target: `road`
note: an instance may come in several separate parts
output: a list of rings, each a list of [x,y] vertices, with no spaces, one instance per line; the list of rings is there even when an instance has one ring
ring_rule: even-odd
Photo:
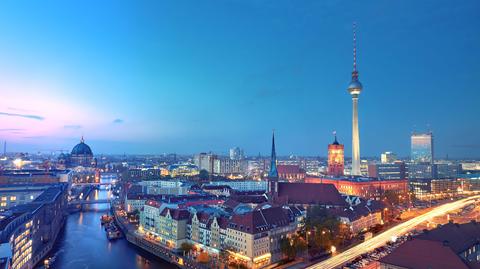
[[[431,218],[445,214],[450,211],[459,209],[473,203],[475,199],[479,199],[480,195],[473,196],[456,201],[439,206],[428,212],[413,218],[407,221],[397,225],[362,243],[332,257],[328,259],[308,267],[310,269],[327,269],[336,268],[350,261],[359,256],[384,245],[392,239],[392,237],[404,235],[406,233],[412,230],[417,226]]]

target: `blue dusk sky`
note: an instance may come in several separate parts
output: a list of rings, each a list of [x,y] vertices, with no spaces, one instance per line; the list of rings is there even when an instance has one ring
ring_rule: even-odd
[[[272,129],[276,130],[277,151],[282,155],[290,154],[324,156],[335,129],[348,154],[351,149],[351,99],[346,89],[350,81],[352,68],[352,21],[358,23],[358,67],[364,88],[359,103],[361,156],[377,156],[383,151],[393,151],[402,156],[409,156],[411,132],[432,129],[435,137],[435,149],[437,157],[480,157],[480,92],[478,84],[480,77],[480,1],[409,0],[401,1],[304,1],[262,0],[184,1],[20,1],[0,2],[0,140],[7,140],[9,151],[52,151],[72,148],[83,134],[95,153],[193,153],[201,151],[227,152],[229,147],[240,146],[249,154],[268,154]]]

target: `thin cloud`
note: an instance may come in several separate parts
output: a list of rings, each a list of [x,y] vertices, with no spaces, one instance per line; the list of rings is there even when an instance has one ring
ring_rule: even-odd
[[[120,124],[124,122],[124,120],[118,118],[112,121],[114,122],[112,123],[116,124]]]
[[[82,126],[80,125],[64,125],[64,129],[68,129],[77,130],[82,128]]]
[[[43,121],[45,118],[41,116],[37,115],[27,114],[20,114],[14,113],[0,112],[0,115],[12,117],[18,117],[37,120]]]
[[[0,129],[0,132],[4,132],[19,131],[23,131],[26,129],[12,128],[3,128],[5,129]]]
[[[46,136],[25,136],[22,138],[27,139],[43,139],[48,137]]]
[[[7,107],[8,110],[16,111],[21,112],[28,113],[37,112],[34,110],[19,108],[11,107]]]

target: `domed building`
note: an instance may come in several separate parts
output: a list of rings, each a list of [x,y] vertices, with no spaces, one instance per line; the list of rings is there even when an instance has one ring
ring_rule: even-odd
[[[78,144],[72,149],[69,160],[71,166],[78,166],[89,167],[95,164],[94,163],[93,153],[90,147],[84,142],[83,135],[82,137],[79,144]]]

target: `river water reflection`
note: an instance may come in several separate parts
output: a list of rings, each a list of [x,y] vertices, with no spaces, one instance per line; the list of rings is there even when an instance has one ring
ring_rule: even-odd
[[[100,223],[100,216],[109,212],[109,204],[95,204],[93,205],[87,205],[84,211],[69,215],[64,228],[61,232],[55,246],[54,250],[50,253],[50,257],[54,257],[50,268],[55,269],[144,269],[172,269],[177,267],[158,258],[130,244],[124,239],[113,241],[108,240]],[[105,199],[111,193],[102,187],[102,190],[94,190],[89,197],[91,199]]]

